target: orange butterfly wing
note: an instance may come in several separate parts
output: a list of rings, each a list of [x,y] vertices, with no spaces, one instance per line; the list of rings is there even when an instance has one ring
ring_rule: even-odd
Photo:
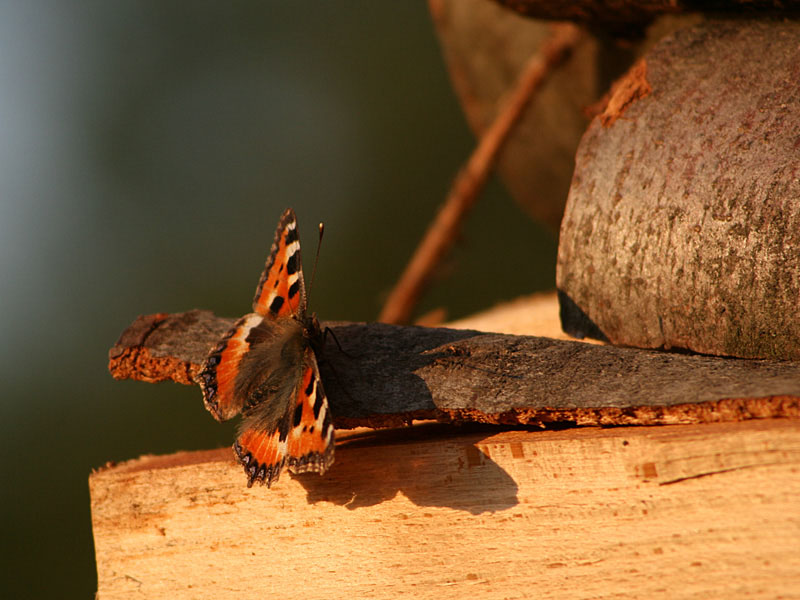
[[[262,315],[270,315],[282,317],[295,316],[301,320],[305,317],[306,301],[296,217],[293,209],[287,209],[283,214],[277,228],[270,255],[260,278],[253,303],[253,311]]]
[[[294,400],[275,429],[270,430],[262,427],[257,410],[244,421],[242,430],[234,446],[234,450],[248,477],[248,488],[257,482],[269,486],[278,479],[284,467],[295,473],[312,472],[324,473],[333,462],[334,434],[330,411],[320,377],[317,363],[311,348],[307,347],[304,354],[303,374],[295,390]]]
[[[233,448],[248,477],[248,487],[257,481],[270,487],[285,467],[296,473],[311,471],[324,473],[333,462],[334,430],[315,355],[309,344],[308,336],[318,332],[318,326],[312,329],[306,317],[306,301],[296,217],[293,209],[287,209],[281,216],[267,262],[258,284],[253,304],[254,312],[241,318],[210,352],[196,380],[201,386],[206,407],[219,420],[228,419],[244,411],[244,420]]]
[[[296,218],[293,209],[287,209],[282,215],[277,227],[269,256],[258,284],[253,304],[254,314],[245,315],[226,334],[209,354],[196,380],[201,386],[206,407],[216,419],[221,421],[229,419],[241,412],[246,403],[246,399],[236,394],[237,379],[240,375],[243,357],[251,350],[253,342],[248,339],[249,334],[265,320],[296,317],[302,320],[305,315],[306,302]]]

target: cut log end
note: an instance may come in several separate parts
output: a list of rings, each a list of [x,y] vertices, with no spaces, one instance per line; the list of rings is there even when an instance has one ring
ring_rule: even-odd
[[[708,355],[800,361],[800,320],[796,319],[800,289],[800,180],[797,176],[800,109],[797,81],[797,40],[800,36],[800,22],[789,20],[708,20],[659,40],[642,61],[617,86],[602,117],[591,124],[580,143],[559,242],[557,274],[566,331],[601,335],[615,345],[644,348],[683,349]]]

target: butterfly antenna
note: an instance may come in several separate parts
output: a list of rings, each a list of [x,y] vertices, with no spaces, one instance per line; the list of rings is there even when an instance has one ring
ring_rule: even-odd
[[[323,237],[324,231],[324,223],[320,222],[319,225],[319,236],[317,248],[315,256],[314,264],[312,270],[311,280],[308,288],[307,297],[310,297],[313,286],[317,265],[320,253],[321,245]]]

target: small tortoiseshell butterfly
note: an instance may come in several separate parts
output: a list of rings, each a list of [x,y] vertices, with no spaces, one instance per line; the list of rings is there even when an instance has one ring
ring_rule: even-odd
[[[270,254],[258,284],[253,305],[254,312],[239,319],[210,352],[197,379],[202,389],[205,406],[218,421],[226,420],[242,412],[243,419],[233,448],[248,477],[248,488],[256,481],[269,486],[277,480],[285,466],[293,473],[312,472],[324,473],[334,461],[334,428],[320,377],[315,351],[322,339],[319,323],[315,315],[308,316],[296,218],[293,209],[286,209],[279,222]]]

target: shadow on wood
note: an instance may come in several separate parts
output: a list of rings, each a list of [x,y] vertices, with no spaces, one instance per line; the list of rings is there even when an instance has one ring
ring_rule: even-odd
[[[344,435],[337,448],[337,461],[326,476],[284,477],[271,488],[247,488],[229,449],[141,459],[93,473],[90,481],[100,600],[132,597],[201,599],[303,595],[305,599],[414,597],[444,599],[478,595],[483,598],[529,597],[533,589],[539,598],[614,597],[622,598],[777,597],[795,592],[800,561],[796,546],[800,533],[800,421],[775,419],[726,424],[549,431],[461,432],[441,427]]]
[[[480,450],[480,441],[497,433],[497,429],[477,426],[462,428],[438,425],[418,425],[411,428],[346,437],[337,447],[336,472],[324,478],[310,474],[294,477],[305,487],[308,503],[329,502],[352,510],[376,505],[401,494],[418,507],[438,507],[478,514],[508,509],[516,505],[518,488],[513,478],[487,454]],[[375,469],[361,458],[371,452],[382,455],[380,467]],[[477,469],[481,477],[475,477]]]

